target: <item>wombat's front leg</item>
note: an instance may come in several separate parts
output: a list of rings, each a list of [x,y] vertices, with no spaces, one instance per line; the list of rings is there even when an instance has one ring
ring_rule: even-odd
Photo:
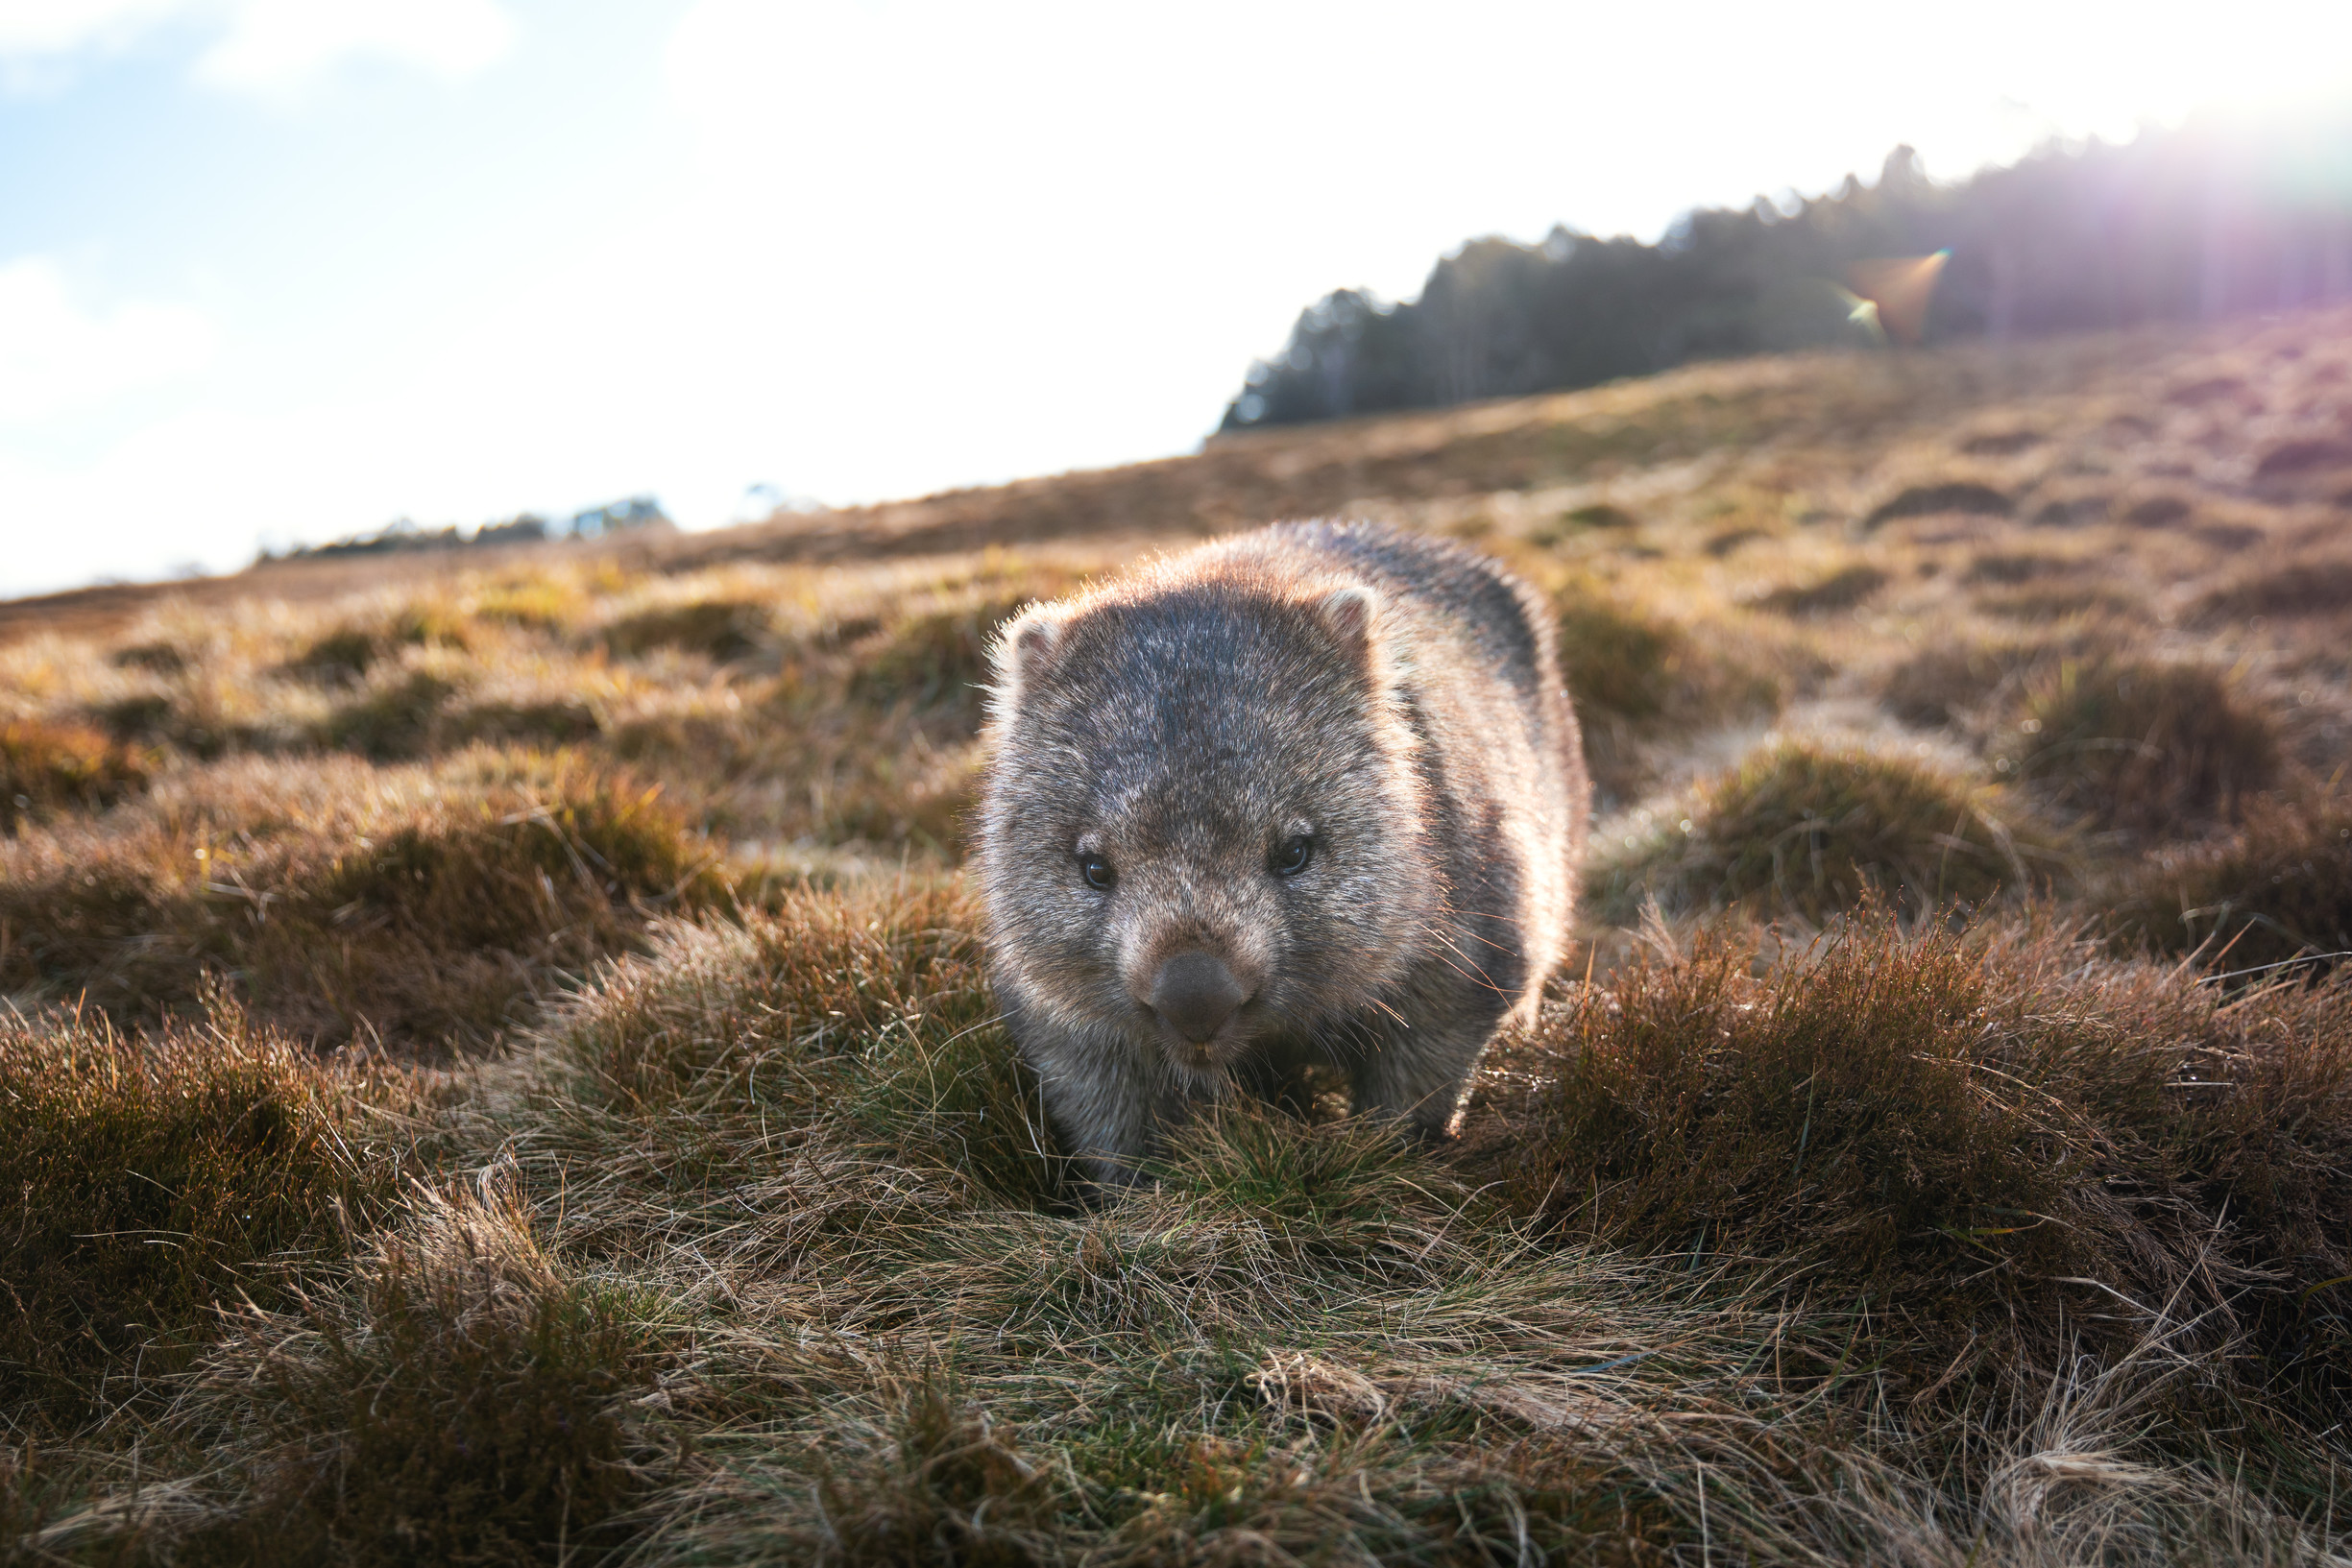
[[[1182,1116],[1188,1097],[1161,1061],[1144,1056],[1121,1036],[1032,1028],[1022,1031],[1023,1050],[1038,1073],[1046,1105],[1064,1142],[1096,1182],[1112,1191],[1139,1184],[1142,1162],[1157,1150],[1162,1133]]]
[[[1446,1138],[1464,1089],[1491,1025],[1449,1029],[1426,1026],[1410,1034],[1393,1033],[1350,1063],[1353,1107],[1358,1114],[1383,1114],[1402,1120],[1427,1141]]]

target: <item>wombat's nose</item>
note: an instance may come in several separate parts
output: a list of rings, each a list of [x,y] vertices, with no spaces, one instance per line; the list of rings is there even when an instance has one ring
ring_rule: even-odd
[[[1194,951],[1176,954],[1160,966],[1148,1000],[1150,1006],[1189,1041],[1205,1043],[1249,997],[1226,965],[1209,953]]]

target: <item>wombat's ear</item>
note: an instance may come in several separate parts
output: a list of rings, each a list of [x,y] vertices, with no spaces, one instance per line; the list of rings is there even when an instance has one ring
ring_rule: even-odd
[[[1380,605],[1379,595],[1371,589],[1359,583],[1330,591],[1315,603],[1316,613],[1342,646],[1360,656],[1369,656]]]
[[[991,707],[1007,714],[1017,707],[1023,687],[1038,679],[1050,664],[1062,634],[1062,625],[1039,605],[1032,605],[1004,626],[990,651],[996,678],[991,692]]]

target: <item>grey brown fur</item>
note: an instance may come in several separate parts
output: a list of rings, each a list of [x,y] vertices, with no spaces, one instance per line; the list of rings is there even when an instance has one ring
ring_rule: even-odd
[[[1323,1062],[1346,1073],[1358,1111],[1389,1113],[1434,1136],[1447,1128],[1479,1053],[1503,1021],[1527,1017],[1566,947],[1590,795],[1576,724],[1557,672],[1551,623],[1536,594],[1493,563],[1458,547],[1368,524],[1281,524],[1154,562],[1113,583],[1023,612],[999,634],[988,728],[991,753],[978,855],[996,987],[1061,1132],[1099,1180],[1125,1183],[1193,1106],[1241,1088],[1268,1092],[1298,1062]]]

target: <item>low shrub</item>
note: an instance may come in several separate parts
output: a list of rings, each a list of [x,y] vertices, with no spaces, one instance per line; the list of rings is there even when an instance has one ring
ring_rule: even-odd
[[[2145,661],[2119,655],[2063,661],[2028,685],[2022,722],[2014,738],[2016,776],[2058,808],[2100,827],[2153,833],[2189,829],[2234,816],[2249,797],[2273,786],[2283,767],[2277,726],[2223,675],[2203,665]]]
[[[2315,972],[2338,966],[2352,950],[2352,802],[2337,797],[2320,802],[2266,802],[2254,808],[2239,831],[2222,840],[2182,850],[2133,870],[2117,889],[2112,925],[2118,943],[2128,952],[2145,946],[2163,953],[2201,952],[2225,970],[2262,972],[2303,956],[2315,958]]]
[[[0,1017],[0,1183],[15,1212],[0,1240],[0,1403],[21,1420],[40,1415],[68,1428],[89,1412],[110,1369],[114,1399],[184,1363],[218,1304],[281,1298],[290,1264],[340,1255],[351,1229],[389,1202],[400,1168],[379,1115],[404,1096],[399,1076],[354,1060],[326,1062],[230,1012],[141,1039],[123,1038],[96,1017]]]
[[[100,809],[146,789],[151,780],[148,762],[123,744],[81,726],[20,718],[0,724],[0,833],[14,833],[25,821],[58,811]]]
[[[1739,904],[1762,915],[1793,914],[1817,923],[1879,895],[1915,914],[1954,903],[1974,908],[2034,880],[2027,855],[2048,869],[2057,858],[2044,838],[2002,819],[1990,793],[1917,760],[1853,750],[1823,750],[1791,740],[1768,747],[1695,790],[1681,820],[1604,859],[1591,876],[1596,914],[1619,924],[1631,923],[1648,897],[1671,912]]]

